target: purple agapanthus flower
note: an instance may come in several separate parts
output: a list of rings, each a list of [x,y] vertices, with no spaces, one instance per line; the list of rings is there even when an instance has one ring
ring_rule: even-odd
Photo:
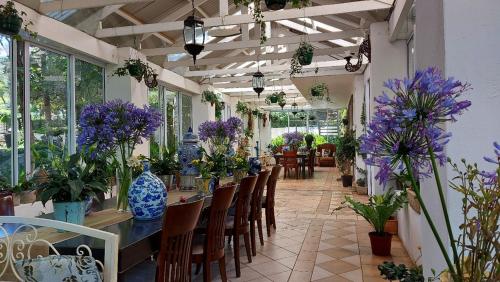
[[[293,146],[297,146],[301,144],[299,143],[302,143],[304,139],[304,135],[300,132],[291,132],[289,133],[285,133],[283,134],[284,142],[286,145]]]
[[[485,179],[485,183],[488,185],[497,185],[498,183],[498,179],[500,172],[500,145],[498,142],[494,142],[493,145],[496,159],[494,158],[488,157],[484,157],[484,161],[485,159],[486,161],[497,165],[497,170],[492,172],[484,171],[480,172],[480,173]]]
[[[385,92],[375,99],[376,105],[372,121],[368,126],[367,133],[361,137],[360,152],[368,154],[367,164],[376,166],[380,168],[376,177],[382,184],[386,184],[392,174],[405,168],[403,160],[407,159],[411,162],[412,170],[422,176],[428,176],[433,171],[430,161],[429,148],[441,165],[445,163],[446,159],[444,152],[444,147],[452,135],[444,131],[438,124],[445,121],[455,121],[457,116],[470,106],[470,100],[458,101],[459,97],[469,88],[468,84],[464,84],[451,78],[445,80],[436,68],[429,68],[424,71],[417,71],[414,78],[400,80],[396,79],[388,80],[384,85],[393,92],[392,98]]]
[[[136,144],[142,144],[142,138],[149,138],[161,124],[162,118],[160,113],[153,108],[147,107],[139,108],[131,103],[118,100],[114,100],[103,104],[92,104],[84,107],[80,116],[80,131],[77,139],[78,149],[88,151],[92,159],[100,155],[114,153],[119,146],[123,145],[128,151],[132,152]]]
[[[199,136],[201,141],[208,142],[211,147],[223,145],[228,147],[236,142],[242,131],[243,123],[239,118],[235,117],[231,117],[226,121],[207,121],[203,123],[199,126]]]

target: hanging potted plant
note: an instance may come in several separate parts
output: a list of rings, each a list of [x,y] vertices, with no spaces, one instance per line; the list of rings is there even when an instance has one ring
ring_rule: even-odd
[[[236,107],[236,113],[240,113],[238,114],[243,115],[248,114],[249,111],[248,104],[244,102],[240,101],[238,101]]]
[[[280,10],[284,8],[289,0],[265,0],[266,7],[271,10]]]
[[[146,85],[149,89],[152,89],[158,86],[158,81],[157,79],[158,75],[150,66],[146,64],[146,70],[144,73],[144,81]]]
[[[68,160],[64,160],[61,167],[49,171],[49,180],[45,183],[41,184],[38,189],[38,196],[44,206],[51,199],[54,207],[54,219],[57,220],[82,225],[83,226],[87,199],[96,197],[97,193],[107,191],[106,185],[89,177],[94,167],[92,164],[82,164],[80,154],[75,154],[70,156]]]
[[[282,97],[282,100],[278,101],[278,105],[281,107],[282,111],[283,109],[286,104],[286,99],[285,101],[284,97]]]
[[[208,90],[204,90],[202,94],[202,102],[205,103],[209,102],[212,105],[210,106],[214,106],[218,101],[219,103],[219,98],[217,94],[212,91]]]
[[[21,17],[28,15],[23,11],[20,12],[16,9],[13,1],[7,1],[5,5],[0,5],[0,33],[6,34],[12,36],[17,40],[21,40],[19,33],[25,20]],[[24,24],[24,29],[30,36],[34,37],[38,36],[36,32],[32,32],[28,27],[34,23],[30,21]]]
[[[141,82],[143,77],[144,77],[148,69],[148,66],[140,59],[127,59],[122,67],[117,68],[112,75],[116,75],[120,77],[123,76],[129,75],[135,78],[139,82]]]
[[[397,194],[390,190],[388,192],[382,195],[377,195],[370,197],[368,203],[359,202],[347,196],[344,205],[334,210],[336,211],[346,207],[350,208],[356,213],[366,219],[373,227],[375,231],[369,233],[369,236],[373,255],[380,256],[389,256],[391,252],[391,248],[392,234],[384,231],[385,225],[389,218],[407,202],[406,197],[406,193],[404,192]]]
[[[294,55],[294,58],[296,58],[301,66],[310,65],[312,62],[314,50],[312,45],[306,41],[302,41],[299,47],[296,51]]]
[[[316,83],[311,87],[310,92],[310,93],[312,97],[321,98],[326,95],[328,94],[328,88],[325,83]]]
[[[257,118],[260,118],[261,112],[260,113],[259,109],[255,108],[257,109],[253,109],[252,111],[252,115]]]
[[[266,97],[265,102],[268,105],[277,103],[281,100],[284,93],[284,92],[275,92],[270,95]]]

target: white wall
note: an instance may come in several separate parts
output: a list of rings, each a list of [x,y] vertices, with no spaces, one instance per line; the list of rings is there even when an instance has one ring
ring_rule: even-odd
[[[353,104],[353,128],[356,132],[356,138],[359,138],[364,132],[364,128],[361,122],[361,115],[362,111],[365,92],[365,84],[363,75],[356,75],[354,79]],[[366,169],[366,165],[365,165],[364,161],[360,155],[356,154],[355,162],[356,166],[362,169]],[[355,180],[362,177],[356,169],[354,172]]]
[[[370,25],[371,54],[370,75],[370,113],[374,111],[375,104],[373,101],[374,97],[381,95],[383,91],[387,90],[383,86],[384,82],[391,78],[400,78],[406,75],[406,45],[405,41],[401,40],[390,42],[388,24],[387,22],[382,22],[378,23],[374,23]],[[379,194],[385,191],[383,187],[376,181],[372,179],[370,188],[373,194]],[[372,168],[373,173],[372,178],[376,174],[378,168]]]

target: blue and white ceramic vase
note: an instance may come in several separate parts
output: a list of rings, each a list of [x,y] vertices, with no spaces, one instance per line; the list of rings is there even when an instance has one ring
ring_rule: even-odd
[[[189,190],[195,187],[195,179],[199,174],[198,170],[192,163],[193,160],[202,158],[201,148],[199,144],[199,140],[197,135],[193,134],[192,128],[189,128],[188,132],[183,136],[182,144],[178,150],[178,157],[181,167],[181,189],[185,190]]]
[[[150,164],[146,160],[144,163],[144,172],[137,178],[133,182],[128,191],[128,198],[131,211],[135,219],[140,220],[153,220],[162,217],[166,207],[167,197],[167,189],[160,179],[150,172]]]

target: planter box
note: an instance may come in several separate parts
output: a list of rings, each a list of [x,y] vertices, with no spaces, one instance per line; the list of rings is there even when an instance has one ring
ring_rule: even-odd
[[[395,217],[391,217],[386,223],[384,227],[384,231],[391,234],[396,235],[398,234],[398,222],[396,218]]]
[[[364,187],[356,185],[356,192],[360,195],[367,195],[368,193],[368,187],[366,186]]]

